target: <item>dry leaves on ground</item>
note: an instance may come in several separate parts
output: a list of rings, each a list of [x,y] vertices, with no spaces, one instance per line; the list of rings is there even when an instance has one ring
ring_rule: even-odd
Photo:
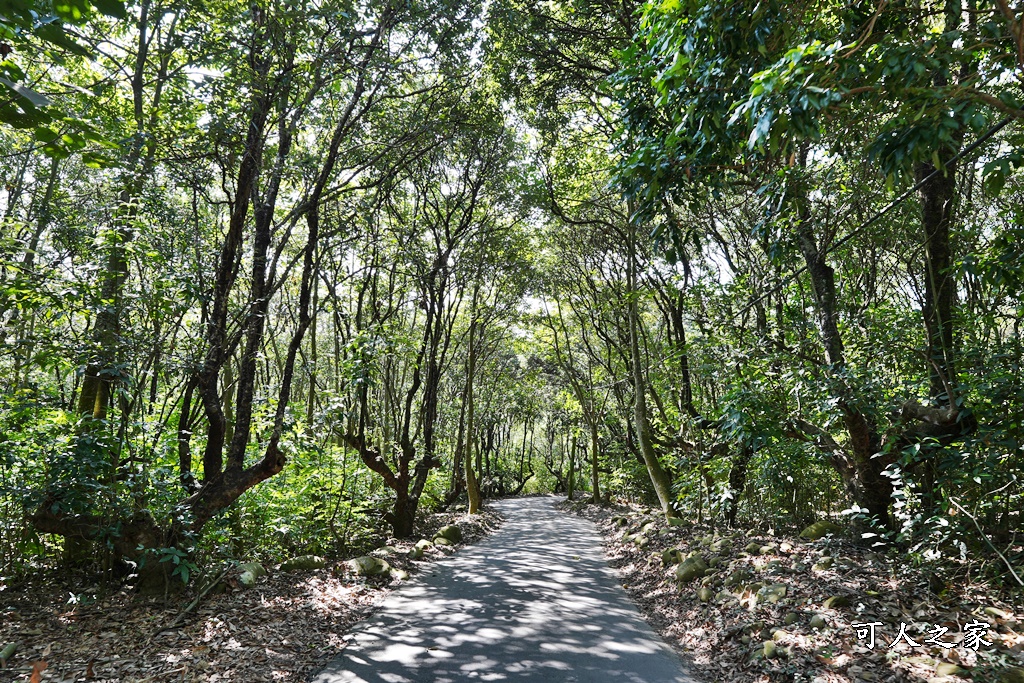
[[[370,580],[354,576],[343,561],[319,570],[287,573],[273,571],[246,591],[233,584],[225,593],[207,595],[195,609],[182,617],[181,612],[195,595],[177,595],[169,601],[142,598],[125,591],[90,602],[88,598],[69,605],[68,596],[74,589],[56,588],[52,581],[37,580],[15,587],[0,586],[0,647],[10,642],[18,643],[18,651],[0,672],[0,681],[84,681],[129,683],[246,681],[303,681],[326,664],[345,644],[345,632],[355,623],[368,615],[396,583],[388,579]],[[464,543],[470,543],[489,533],[500,521],[496,513],[487,510],[481,516],[435,515],[428,517],[419,531],[427,538],[442,525],[456,522],[463,529]],[[457,550],[439,547],[430,549],[422,561],[409,561],[405,556],[415,543],[392,541],[390,549],[378,551],[391,565],[413,573],[422,565]],[[163,631],[178,620],[180,625]]]
[[[834,538],[812,541],[737,530],[714,530],[705,525],[672,526],[651,510],[572,504],[572,509],[596,522],[605,540],[606,550],[625,587],[653,627],[682,652],[709,681],[849,683],[893,681],[951,683],[969,678],[978,681],[1018,681],[1007,673],[1013,667],[1024,667],[1024,608],[1021,592],[1001,594],[964,574],[942,576]],[[704,575],[687,584],[676,581],[677,560],[698,553],[709,565]],[[970,643],[977,634],[990,644]],[[874,646],[869,642],[873,622],[875,634]],[[900,637],[901,624],[906,624],[905,637]]]

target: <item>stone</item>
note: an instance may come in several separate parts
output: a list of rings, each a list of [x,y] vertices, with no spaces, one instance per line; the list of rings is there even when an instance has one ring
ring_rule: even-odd
[[[1024,683],[1024,668],[1018,667],[1010,667],[1001,671],[997,680],[999,683]]]
[[[238,568],[241,572],[238,578],[239,585],[243,588],[250,588],[254,586],[258,578],[268,575],[265,569],[259,562],[246,562],[238,565]]]
[[[453,544],[457,544],[463,541],[463,534],[461,528],[456,525],[447,525],[438,530],[434,537],[445,538]]]
[[[699,543],[703,546],[709,546],[714,543],[715,539],[713,535],[706,535],[700,539]]]
[[[766,555],[774,553],[777,548],[776,544],[771,543],[759,547],[758,554],[762,555]]]
[[[714,596],[714,592],[711,588],[707,587],[700,587],[697,592],[697,596],[701,603],[706,603],[711,601]]]
[[[675,573],[677,580],[681,583],[688,583],[698,578],[703,577],[704,573],[708,568],[704,560],[700,555],[696,555],[685,560],[677,566]]]
[[[947,662],[941,662],[937,664],[935,672],[939,676],[962,676],[968,673],[967,670],[960,667],[955,664]]]
[[[722,558],[717,556],[713,556],[707,560],[708,567],[716,568],[720,566],[722,562]]]
[[[726,587],[733,588],[741,585],[753,578],[753,574],[749,570],[741,568],[733,572],[725,579],[724,584]]]
[[[779,551],[784,553],[788,553],[792,552],[794,548],[792,544],[788,542],[783,542],[779,544]]]
[[[851,605],[852,601],[850,597],[846,595],[833,595],[824,601],[823,606],[827,609],[836,609],[848,607]]]
[[[411,560],[419,560],[423,559],[424,555],[424,549],[418,546],[411,548],[408,554],[408,558]]]
[[[817,629],[821,630],[827,627],[827,623],[823,615],[816,614],[811,617],[809,622],[809,626],[813,629]]]
[[[761,544],[755,541],[751,541],[745,548],[745,551],[750,554],[755,555],[760,554]]]
[[[655,522],[649,522],[641,527],[640,532],[642,534],[647,534],[652,532],[656,530],[657,526]]]
[[[389,573],[392,579],[400,580],[404,581],[409,579],[409,573],[399,568],[390,568]]]
[[[832,568],[834,562],[834,558],[826,556],[821,558],[818,562],[813,565],[812,570],[817,571],[826,571]]]
[[[773,640],[768,640],[763,643],[762,650],[763,656],[768,659],[774,659],[778,653],[778,649],[776,644]]]
[[[936,666],[938,661],[931,657],[915,655],[913,656],[904,657],[903,661],[911,664],[915,664],[926,668]]]
[[[424,539],[419,539],[414,547],[424,550],[424,551],[434,545],[430,540]]]
[[[765,630],[766,624],[760,620],[756,620],[747,624],[743,628],[744,632],[749,633],[753,633],[758,634]]]
[[[756,592],[758,604],[762,604],[766,603],[771,604],[776,604],[786,597],[787,591],[787,587],[783,584],[773,584],[762,587]]]
[[[305,555],[292,558],[282,563],[280,568],[282,572],[308,571],[322,568],[326,566],[326,560],[321,557],[313,555]]]
[[[1013,618],[1013,614],[1004,610],[992,606],[984,607],[985,614],[998,619],[1009,620]]]
[[[268,575],[266,569],[258,562],[245,562],[239,564],[238,567],[241,572],[250,572],[255,577],[257,578]]]
[[[784,625],[788,626],[796,623],[799,619],[799,614],[795,612],[790,612],[785,615],[783,621]]]
[[[681,527],[690,525],[688,521],[681,518],[670,517],[667,521],[670,526]]]
[[[633,541],[635,545],[642,549],[647,547],[650,542],[647,536],[642,534],[639,534],[634,537]]]
[[[353,572],[360,576],[379,576],[390,573],[391,568],[387,561],[382,559],[370,556],[362,556],[349,561],[347,564]]]
[[[800,537],[806,540],[819,540],[829,534],[839,535],[843,532],[843,528],[836,524],[827,520],[821,520],[808,526],[800,533]]]
[[[676,548],[671,548],[664,550],[661,554],[662,565],[665,566],[673,565],[681,563],[683,560],[682,552]]]
[[[731,542],[727,539],[718,539],[709,545],[710,552],[717,554],[729,549],[731,546]]]
[[[455,544],[447,538],[440,537],[436,537],[433,541],[434,546],[441,547],[445,547],[452,546]]]

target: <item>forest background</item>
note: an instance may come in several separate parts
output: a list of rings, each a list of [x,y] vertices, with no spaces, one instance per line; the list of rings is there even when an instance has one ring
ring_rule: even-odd
[[[187,582],[196,569],[218,560],[310,553],[338,556],[411,534],[417,514],[487,497],[546,491],[653,502],[668,516],[785,529],[824,519],[854,523],[863,541],[920,562],[978,562],[990,580],[1012,586],[1023,578],[1024,388],[1022,377],[1024,9],[1006,0],[856,2],[449,0],[132,0],[7,0],[0,10],[0,325],[0,584],[62,562]]]

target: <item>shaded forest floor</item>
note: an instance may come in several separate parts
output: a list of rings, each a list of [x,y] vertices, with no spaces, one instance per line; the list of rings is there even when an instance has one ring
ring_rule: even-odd
[[[623,584],[653,627],[694,665],[697,674],[709,681],[760,683],[783,681],[814,683],[903,682],[952,683],[965,680],[1024,683],[1024,658],[1024,593],[1001,592],[971,578],[967,567],[949,564],[941,569],[917,567],[841,540],[827,538],[817,541],[740,530],[712,529],[706,525],[671,526],[651,510],[573,503],[567,507],[597,523],[604,539],[605,549]],[[677,582],[675,560],[697,552],[709,566],[703,576],[686,583]],[[898,637],[902,623],[915,646]],[[870,648],[870,626],[853,627],[874,622],[875,640]],[[975,632],[990,644],[972,643]],[[681,552],[677,557],[662,557],[673,548]],[[946,649],[926,641],[954,646]]]
[[[343,560],[317,570],[288,573],[273,570],[247,590],[233,582],[226,592],[204,596],[195,609],[181,616],[197,594],[190,591],[167,600],[143,598],[124,590],[108,597],[93,598],[80,592],[82,586],[61,585],[54,574],[40,575],[17,585],[0,586],[0,648],[12,641],[20,646],[6,669],[0,669],[0,682],[32,680],[34,663],[40,681],[152,682],[305,681],[328,662],[346,643],[344,634],[355,623],[370,614],[397,582],[389,578],[373,579],[355,576]],[[391,566],[413,573],[426,564],[457,551],[457,547],[431,547],[420,562],[405,557],[417,538],[432,538],[437,528],[456,522],[463,532],[463,543],[472,543],[487,534],[501,523],[497,513],[486,509],[481,515],[441,514],[425,517],[412,541],[390,543],[398,552],[373,551],[372,555],[384,557]]]

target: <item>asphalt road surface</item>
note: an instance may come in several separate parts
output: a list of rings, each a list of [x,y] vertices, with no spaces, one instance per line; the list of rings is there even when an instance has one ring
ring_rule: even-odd
[[[546,681],[564,683],[696,683],[684,670],[682,660],[647,625],[605,561],[598,534],[590,522],[554,509],[556,498],[546,497],[503,500],[495,503],[507,522],[491,536],[433,565],[389,596],[376,614],[353,627],[349,643],[329,666],[311,679],[315,683],[457,683],[463,681]]]

